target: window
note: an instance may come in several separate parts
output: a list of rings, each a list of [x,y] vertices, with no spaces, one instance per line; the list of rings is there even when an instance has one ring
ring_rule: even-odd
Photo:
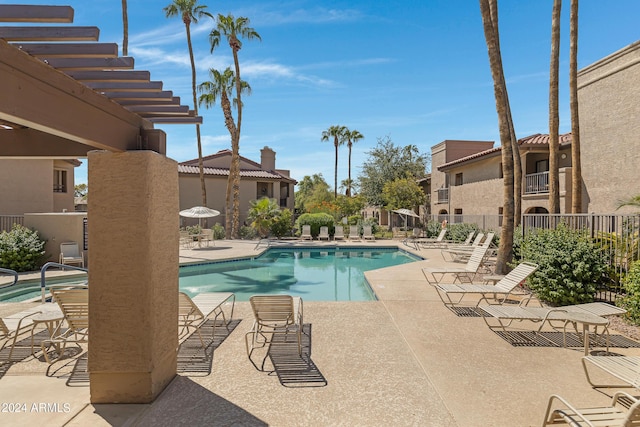
[[[455,185],[458,186],[463,185],[463,173],[457,173],[455,176]]]
[[[454,209],[454,214],[457,215],[461,215],[463,214],[463,210],[461,208],[458,208]]]
[[[67,193],[67,170],[62,170],[54,169],[53,186],[53,192],[58,193]]]
[[[544,160],[536,161],[535,165],[536,169],[536,173],[546,172],[549,171],[549,160],[547,159]]]

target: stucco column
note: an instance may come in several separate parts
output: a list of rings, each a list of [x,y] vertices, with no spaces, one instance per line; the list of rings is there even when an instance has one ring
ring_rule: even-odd
[[[176,162],[152,151],[132,151],[121,153],[93,151],[88,154],[88,170],[90,193],[88,198],[89,266],[89,360],[91,403],[147,403],[153,401],[177,373],[177,305],[179,249],[179,222],[178,175]]]

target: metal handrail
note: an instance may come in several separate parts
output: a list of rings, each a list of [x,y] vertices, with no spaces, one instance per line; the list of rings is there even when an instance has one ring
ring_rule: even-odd
[[[74,270],[81,271],[88,273],[88,269],[85,268],[72,266],[55,262],[49,262],[44,264],[41,270],[41,299],[42,303],[45,303],[46,283],[45,275],[46,271],[49,267],[58,267],[58,268]]]
[[[6,273],[11,275],[14,277],[14,281],[12,283],[0,286],[0,288],[3,288],[11,286],[16,284],[18,280],[18,273],[14,270],[2,268],[0,268],[0,273]]]

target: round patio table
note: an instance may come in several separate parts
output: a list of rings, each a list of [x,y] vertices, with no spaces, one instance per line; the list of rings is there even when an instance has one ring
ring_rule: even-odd
[[[31,334],[31,352],[35,358],[34,345],[34,339],[36,327],[40,324],[44,324],[49,336],[48,335],[48,339],[53,338],[55,331],[59,328],[61,323],[65,319],[61,311],[53,310],[47,310],[49,311],[44,311],[39,314],[34,316],[31,318],[33,322]],[[59,345],[56,344],[56,349],[59,353]]]
[[[604,326],[603,333],[607,333],[606,343],[607,353],[609,346],[609,334],[608,327],[609,321],[606,319],[597,315],[585,312],[578,312],[566,311],[566,319],[564,325],[563,335],[564,339],[564,345],[566,348],[566,328],[567,324],[571,323],[579,336],[577,325],[578,323],[582,324],[583,333],[584,351],[585,356],[589,354],[589,347],[590,343],[589,338],[590,330],[590,326],[595,326],[594,332],[597,336],[597,330],[598,326]]]

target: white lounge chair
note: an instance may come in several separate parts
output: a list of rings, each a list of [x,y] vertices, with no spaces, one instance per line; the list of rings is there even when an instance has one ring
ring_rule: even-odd
[[[215,292],[201,293],[192,298],[185,293],[179,292],[179,314],[178,321],[180,329],[179,334],[182,342],[195,331],[198,334],[203,348],[205,345],[199,328],[209,319],[213,319],[212,338],[212,342],[215,335],[215,331],[217,324],[218,318],[222,318],[222,324],[229,330],[229,325],[232,319],[235,305],[235,294],[222,292],[219,293]],[[231,304],[229,318],[227,319],[223,309],[226,304]]]
[[[350,241],[358,241],[360,240],[359,227],[356,225],[351,225],[350,228],[349,237],[348,237]]]
[[[458,245],[445,247],[441,252],[444,260],[446,261],[461,262],[467,261],[474,248],[480,246],[490,248],[495,234],[494,232],[489,232],[483,242],[479,243],[485,235],[480,232],[472,244],[468,246],[464,246]]]
[[[416,249],[420,249],[420,247],[427,248],[436,248],[447,243],[444,239],[448,229],[442,228],[439,234],[436,238],[422,238],[414,239],[413,242]]]
[[[60,244],[60,250],[59,263],[69,265],[79,265],[84,269],[84,256],[83,252],[79,250],[78,243],[76,242],[65,242]]]
[[[582,361],[583,367],[587,380],[592,387],[597,388],[617,388],[634,387],[640,390],[640,356],[583,356]],[[612,376],[622,381],[622,384],[601,384],[593,382],[589,373],[588,365],[592,365],[606,372]]]
[[[320,229],[318,237],[318,240],[323,240],[323,239],[328,241],[330,240],[330,236],[328,231],[328,227],[326,226],[321,226]]]
[[[33,318],[43,313],[56,313],[56,317],[63,317],[57,305],[58,304],[45,303],[19,312],[0,319],[0,340],[2,344],[0,347],[0,351],[4,350],[9,345],[9,352],[7,360],[11,362],[14,351],[17,346],[18,338],[24,334],[26,339],[26,334],[30,331],[32,337],[30,345],[32,355],[34,352],[33,331],[34,325]]]
[[[79,343],[84,343],[88,342],[89,324],[89,305],[88,296],[89,290],[86,288],[75,288],[71,289],[63,288],[57,288],[55,289],[50,289],[53,299],[57,302],[64,317],[67,328],[63,329],[59,327],[53,332],[51,338],[42,341],[41,345],[44,356],[47,363],[52,363],[49,358],[47,348],[52,345],[56,346],[60,355],[62,354],[67,343],[74,343],[80,347]]]
[[[538,268],[537,264],[522,262],[507,275],[494,285],[468,284],[433,284],[437,291],[439,296],[445,305],[452,307],[457,306],[462,301],[464,297],[469,295],[480,296],[480,298],[475,306],[479,306],[480,302],[492,300],[501,305],[519,284],[525,280]],[[455,295],[458,299],[454,301],[451,295]]]
[[[372,230],[372,226],[368,225],[367,225],[363,227],[363,237],[362,235],[363,240],[375,240],[375,236],[373,234]]]
[[[336,225],[335,227],[334,240],[343,240],[345,239],[344,232],[344,227],[341,225]]]
[[[432,267],[426,267],[422,269],[422,271],[425,277],[430,284],[436,284],[440,283],[446,274],[452,274],[454,278],[453,284],[457,281],[471,283],[476,275],[486,253],[488,248],[480,246],[475,248],[464,267],[455,266],[438,268]]]
[[[310,225],[303,225],[302,228],[302,232],[300,238],[302,240],[312,240],[313,238],[311,234],[311,229]]]
[[[618,392],[613,397],[611,406],[584,408],[578,409],[571,404],[565,399],[557,395],[550,396],[542,427],[552,425],[587,426],[628,427],[640,425],[640,401],[636,398],[624,392]],[[628,410],[624,405],[629,405],[629,401],[631,404]]]

